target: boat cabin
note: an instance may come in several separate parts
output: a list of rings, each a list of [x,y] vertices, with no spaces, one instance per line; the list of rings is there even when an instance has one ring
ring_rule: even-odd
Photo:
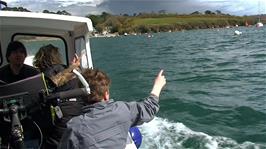
[[[25,61],[25,64],[32,65],[32,60],[35,54],[39,49],[41,47],[48,44],[52,44],[60,49],[60,53],[61,53],[64,64],[69,65],[76,54],[81,57],[81,67],[86,68],[92,68],[93,66],[91,55],[89,39],[93,30],[92,21],[88,18],[82,17],[51,14],[44,13],[24,12],[4,11],[0,11],[0,67],[1,67],[8,63],[5,57],[7,47],[10,41],[18,40],[24,44],[27,50],[28,55]]]
[[[69,65],[73,59],[76,54],[81,57],[81,68],[93,68],[89,39],[90,39],[93,28],[91,20],[89,18],[81,17],[42,13],[24,12],[0,11],[0,68],[7,64],[7,61],[5,57],[8,44],[12,41],[18,41],[22,42],[25,46],[27,51],[27,57],[25,63],[32,66],[32,61],[34,56],[41,47],[48,44],[52,44],[60,49],[60,50],[64,64]],[[43,82],[38,75],[33,78],[31,76],[30,80],[35,82],[40,81],[37,83],[31,84],[27,79],[13,83],[8,84],[4,86],[0,86],[0,90],[2,90],[2,97],[0,97],[0,101],[4,103],[12,96],[7,96],[7,94],[11,94],[14,96],[24,96],[24,94],[15,94],[18,89],[24,93],[33,92],[36,94],[36,92],[42,89]],[[136,149],[136,147],[129,133],[129,135],[126,149],[127,148]],[[17,100],[22,102],[21,97]],[[30,86],[30,90],[26,89]],[[25,89],[25,85],[28,86]],[[41,89],[36,89],[39,87]],[[27,101],[30,103],[32,101]]]

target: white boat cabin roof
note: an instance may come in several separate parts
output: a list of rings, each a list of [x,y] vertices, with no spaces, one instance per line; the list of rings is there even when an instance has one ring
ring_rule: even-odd
[[[46,44],[53,43],[61,49],[63,58],[67,65],[72,59],[75,53],[81,54],[85,52],[86,59],[87,63],[87,67],[92,67],[91,55],[90,51],[89,38],[93,29],[92,23],[90,19],[85,17],[71,16],[44,13],[30,12],[1,11],[0,12],[0,68],[7,63],[5,56],[7,46],[10,41],[18,40],[24,43],[27,49],[28,56],[29,60],[38,50],[42,46]],[[39,45],[36,46],[37,42]],[[28,62],[29,64],[32,62]]]
[[[1,11],[0,16],[0,21],[1,27],[6,28],[18,27],[18,26],[22,27],[50,29],[59,29],[67,31],[72,31],[76,29],[81,27],[85,30],[92,31],[93,29],[91,20],[88,18],[83,17],[71,16],[53,14],[43,13],[23,12],[5,11]]]

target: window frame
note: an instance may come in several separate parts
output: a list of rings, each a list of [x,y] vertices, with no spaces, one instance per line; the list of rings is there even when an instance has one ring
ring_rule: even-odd
[[[18,36],[29,36],[44,37],[48,37],[61,39],[61,41],[63,41],[64,46],[65,50],[64,48],[65,52],[65,55],[61,55],[64,56],[66,61],[64,62],[63,63],[67,65],[69,65],[69,60],[68,56],[69,58],[68,47],[66,40],[62,37],[57,35],[44,34],[40,34],[26,33],[16,33],[12,35],[11,40],[12,41],[14,41],[15,37]],[[62,48],[61,50],[63,50]]]

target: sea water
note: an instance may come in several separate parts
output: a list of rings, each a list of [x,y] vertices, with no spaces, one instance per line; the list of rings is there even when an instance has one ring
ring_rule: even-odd
[[[140,126],[143,137],[141,149],[171,149],[175,148],[180,149],[186,148],[193,149],[262,149],[266,148],[266,27],[262,28],[248,27],[241,27],[239,28],[196,30],[167,33],[157,33],[152,36],[145,35],[129,36],[124,36],[108,38],[91,38],[91,44],[94,68],[99,68],[105,71],[112,79],[111,92],[111,98],[124,101],[143,100],[150,92],[155,78],[160,69],[164,69],[164,73],[167,79],[167,83],[161,94],[160,101],[160,110],[153,121]],[[242,35],[234,35],[235,30],[241,31]]]

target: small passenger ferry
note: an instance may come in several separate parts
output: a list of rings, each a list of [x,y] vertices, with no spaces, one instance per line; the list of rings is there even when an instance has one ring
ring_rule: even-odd
[[[92,35],[93,28],[92,23],[90,19],[85,17],[71,16],[53,14],[30,12],[0,11],[0,67],[2,67],[8,63],[5,57],[8,44],[12,41],[18,41],[22,42],[25,46],[28,54],[25,63],[29,65],[33,65],[32,62],[34,56],[37,52],[43,45],[52,44],[57,47],[59,47],[62,58],[64,64],[69,65],[76,54],[81,58],[81,68],[93,68],[92,56],[90,46],[90,40],[89,40]],[[10,86],[6,85],[7,86],[0,86],[1,93],[0,94],[0,101],[3,106],[8,98],[9,97],[8,93],[12,90],[12,94],[16,94],[16,90],[11,84]],[[136,148],[131,138],[126,148]],[[31,86],[31,84],[27,84],[27,80],[23,80],[18,86],[20,86],[20,90],[25,84]],[[0,111],[4,112],[3,108],[0,104]],[[31,87],[32,92],[38,88]],[[20,118],[24,115],[19,115]],[[0,146],[1,144],[1,137],[0,139]],[[23,90],[27,91],[26,89]]]

